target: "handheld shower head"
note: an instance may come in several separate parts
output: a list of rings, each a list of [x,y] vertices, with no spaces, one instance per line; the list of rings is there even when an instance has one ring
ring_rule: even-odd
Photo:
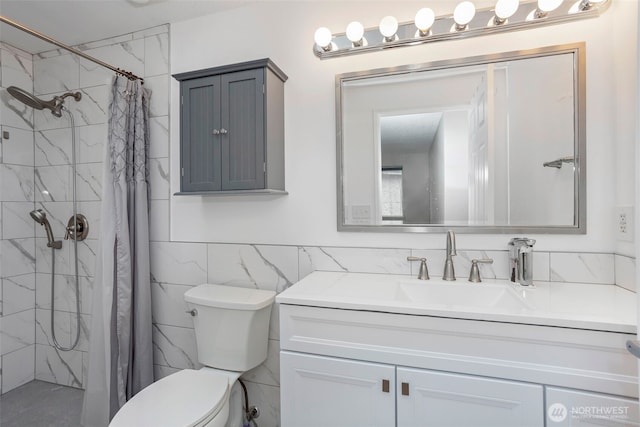
[[[38,209],[30,212],[30,216],[38,223],[42,225],[44,222],[48,222],[45,212],[40,209]]]
[[[11,86],[7,88],[7,92],[17,100],[28,106],[38,110],[42,110],[45,108],[51,110],[52,114],[57,117],[61,117],[61,113],[64,103],[64,99],[70,96],[74,98],[76,101],[80,101],[82,97],[80,92],[68,92],[60,96],[54,96],[54,98],[48,101],[45,101],[26,91],[15,86]]]
[[[44,226],[48,241],[47,246],[56,249],[60,249],[62,246],[62,241],[54,241],[53,233],[45,212],[41,209],[37,209],[30,212],[30,216],[40,225]]]

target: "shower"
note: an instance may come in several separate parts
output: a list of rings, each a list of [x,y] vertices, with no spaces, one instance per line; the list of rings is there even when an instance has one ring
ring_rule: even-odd
[[[55,249],[62,249],[62,240],[55,240],[51,226],[43,209],[35,209],[29,213],[32,219],[44,227],[47,237],[47,247],[51,248],[51,334],[53,342],[56,348],[62,351],[71,351],[78,345],[80,334],[80,302],[77,242],[85,239],[88,233],[88,223],[85,216],[77,212],[76,181],[76,157],[75,127],[73,114],[64,106],[64,102],[67,97],[72,97],[77,101],[81,101],[81,92],[68,92],[59,96],[54,96],[50,101],[45,101],[22,89],[11,85],[6,91],[14,98],[28,106],[38,110],[48,109],[56,117],[62,117],[62,111],[67,112],[71,124],[72,140],[71,156],[72,170],[72,190],[73,214],[68,222],[64,239],[72,239],[74,243],[74,255],[76,314],[76,329],[75,338],[69,348],[60,344],[57,339],[54,326],[55,310]]]

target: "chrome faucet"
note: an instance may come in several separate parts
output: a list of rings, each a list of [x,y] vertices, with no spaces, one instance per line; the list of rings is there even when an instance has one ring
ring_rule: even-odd
[[[450,281],[454,281],[456,280],[453,262],[451,257],[457,255],[456,250],[455,233],[451,230],[447,232],[446,249],[446,259],[445,263],[443,276],[443,280]]]
[[[510,276],[511,282],[519,284],[523,286],[533,286],[533,245],[537,242],[533,239],[523,238],[512,238],[509,242]]]
[[[407,259],[409,261],[420,261],[421,263],[418,274],[417,278],[421,280],[428,280],[430,279],[426,262],[427,261],[425,257],[419,258],[421,257],[408,256]]]

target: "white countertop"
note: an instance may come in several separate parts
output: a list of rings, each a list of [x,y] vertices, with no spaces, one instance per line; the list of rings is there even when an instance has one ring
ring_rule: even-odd
[[[525,287],[502,280],[484,280],[480,283],[472,283],[459,279],[454,282],[445,282],[437,278],[427,281],[423,281],[404,275],[329,272],[315,271],[275,297],[278,303],[342,309],[373,311],[392,313],[551,326],[628,333],[635,334],[637,329],[636,294],[619,286],[552,282],[535,282],[535,287]]]

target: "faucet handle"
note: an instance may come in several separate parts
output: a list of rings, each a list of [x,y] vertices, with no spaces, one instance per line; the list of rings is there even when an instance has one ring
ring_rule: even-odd
[[[486,259],[472,259],[471,263],[472,263],[469,277],[468,281],[470,282],[477,283],[481,282],[481,279],[478,264],[479,263],[493,264],[493,259],[488,258]]]
[[[421,263],[420,267],[419,268],[418,279],[423,280],[428,280],[430,279],[426,262],[426,258],[422,257],[408,256],[407,259],[409,261],[420,261]]]

